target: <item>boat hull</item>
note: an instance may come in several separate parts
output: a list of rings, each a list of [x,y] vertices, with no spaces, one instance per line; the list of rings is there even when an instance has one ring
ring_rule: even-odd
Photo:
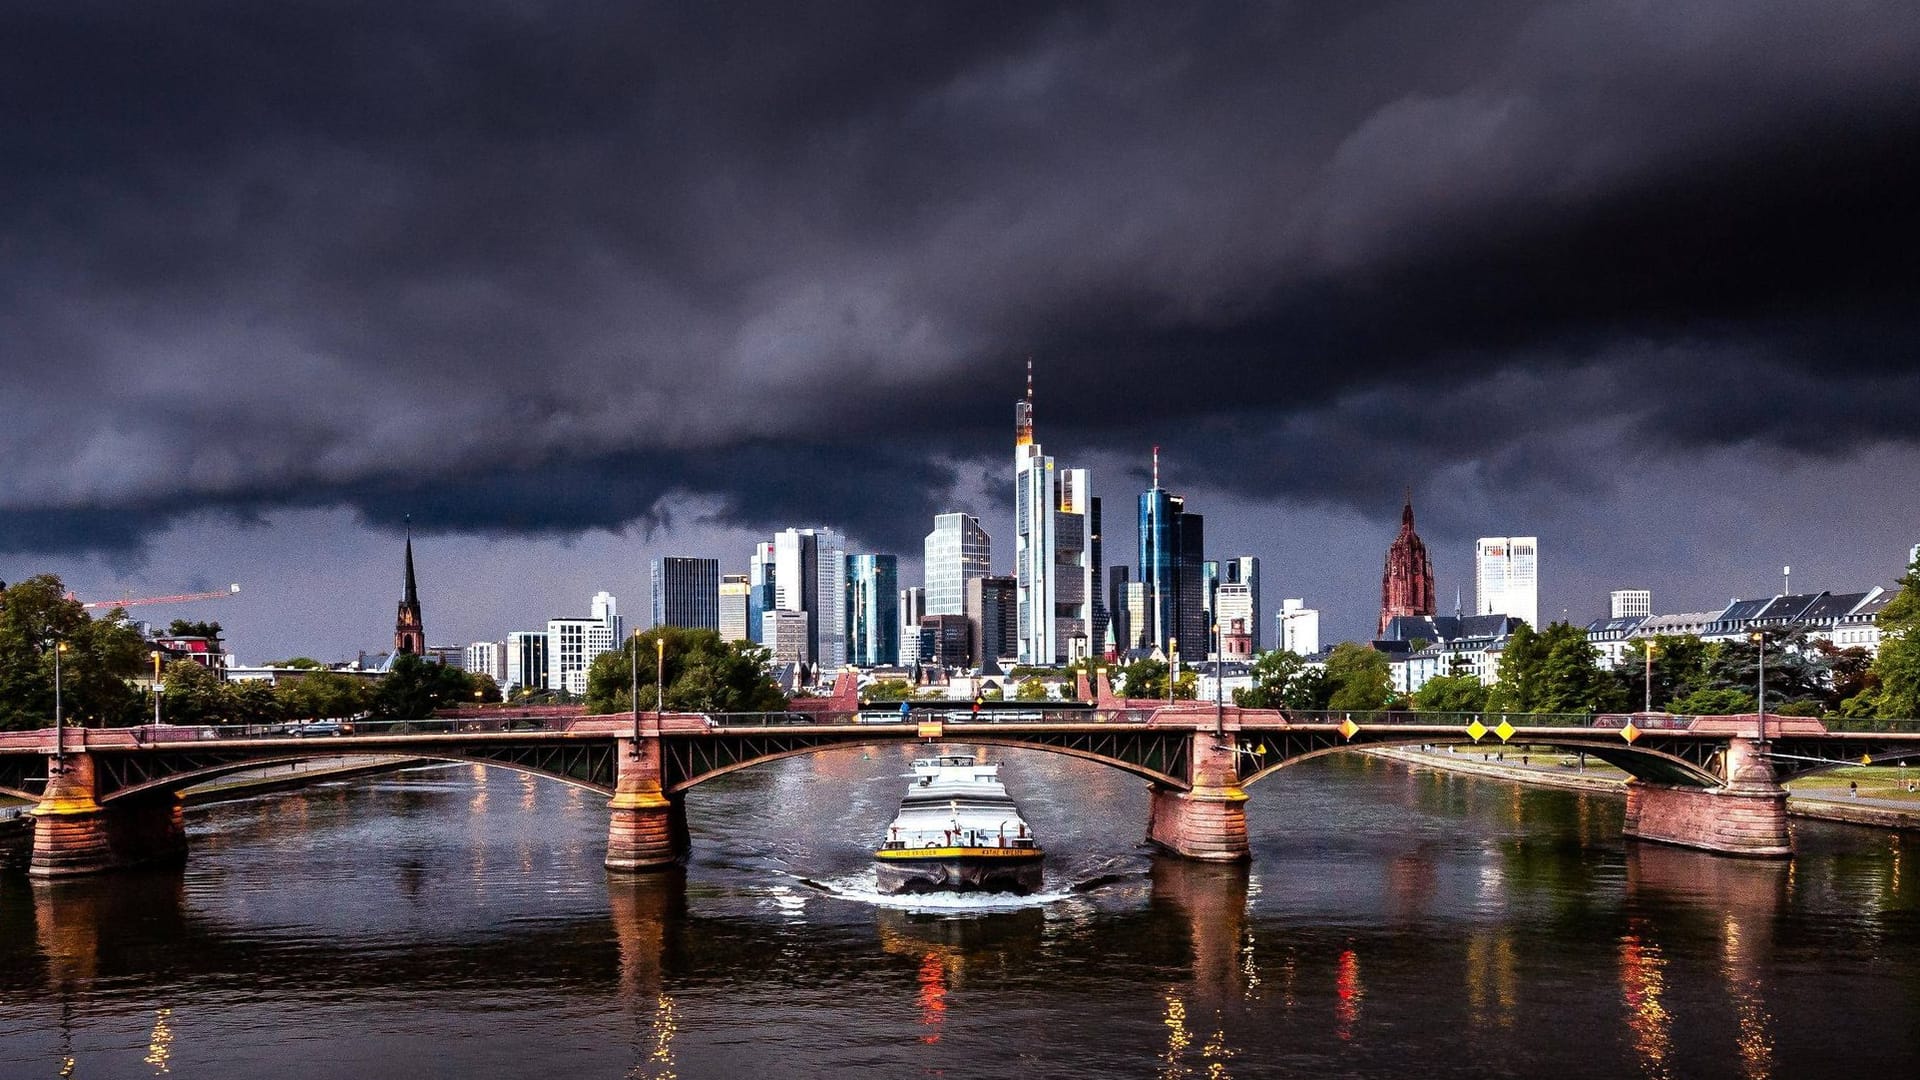
[[[972,854],[950,853],[902,856],[887,851],[876,856],[876,880],[879,891],[888,894],[916,894],[936,892],[987,892],[1025,895],[1037,892],[1041,888],[1043,852],[1032,850],[1011,854]]]

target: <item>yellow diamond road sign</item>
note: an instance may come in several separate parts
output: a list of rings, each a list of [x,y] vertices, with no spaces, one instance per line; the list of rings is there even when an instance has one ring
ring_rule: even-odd
[[[1860,764],[1864,766],[1869,765],[1872,763],[1871,755],[1863,754],[1860,760]]]
[[[1466,727],[1466,732],[1476,744],[1489,731],[1477,718]]]
[[[1338,729],[1344,737],[1350,740],[1361,728],[1349,718],[1344,720]]]
[[[1508,741],[1516,730],[1504,718],[1499,725],[1494,729],[1494,733],[1499,736],[1503,743]]]
[[[1630,744],[1634,743],[1642,732],[1630,722],[1629,722],[1622,728],[1620,733],[1624,740]]]

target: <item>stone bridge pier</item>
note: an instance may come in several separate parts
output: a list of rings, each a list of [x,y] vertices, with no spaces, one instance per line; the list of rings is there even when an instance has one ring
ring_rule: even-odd
[[[97,799],[95,761],[85,752],[48,757],[48,782],[43,796],[34,809],[34,842],[28,872],[33,877],[56,878],[90,874],[151,863],[184,860],[186,853],[183,807],[178,794],[168,791],[101,804]]]
[[[1181,857],[1212,862],[1233,862],[1251,858],[1244,809],[1248,797],[1240,785],[1240,766],[1236,738],[1232,733],[1218,735],[1198,730],[1190,736],[1191,789],[1183,791],[1155,783],[1151,788],[1146,840]]]
[[[1792,852],[1786,809],[1787,796],[1764,752],[1765,745],[1747,737],[1730,738],[1725,756],[1726,785],[1714,788],[1675,786],[1635,780],[1628,783],[1624,832],[1627,836],[1726,854],[1770,858],[1788,858]]]
[[[681,861],[690,848],[683,796],[665,792],[659,738],[618,739],[616,758],[616,791],[610,802],[610,819],[605,867],[618,871],[647,871],[667,868]]]

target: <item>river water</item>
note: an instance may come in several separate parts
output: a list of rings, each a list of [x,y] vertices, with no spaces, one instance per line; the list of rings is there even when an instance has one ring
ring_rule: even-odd
[[[405,772],[191,812],[191,859],[183,869],[34,885],[16,868],[0,876],[0,1077],[286,1078],[911,1076],[998,1077],[1510,1076],[1695,1078],[1908,1077],[1920,1072],[1920,916],[1910,838],[1844,826],[1798,823],[1793,863],[1749,863],[1621,840],[1618,799],[1429,773],[1357,756],[1307,762],[1261,783],[1250,805],[1251,867],[1211,867],[1151,856],[1139,845],[1146,799],[1143,782],[1090,763],[1034,752],[991,751],[1049,853],[1047,894],[1025,902],[895,901],[873,895],[869,853],[896,806],[910,749],[896,745],[778,762],[703,785],[688,798],[694,854],[683,872],[628,879],[604,872],[605,798],[547,781],[470,766]]]

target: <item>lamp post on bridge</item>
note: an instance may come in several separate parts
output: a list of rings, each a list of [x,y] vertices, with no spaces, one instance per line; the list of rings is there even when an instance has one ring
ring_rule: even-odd
[[[1758,686],[1757,709],[1759,742],[1765,744],[1767,740],[1765,702],[1765,634],[1762,630],[1749,635],[1756,644],[1758,656]]]
[[[1215,737],[1224,735],[1223,716],[1223,683],[1224,679],[1223,656],[1224,651],[1220,630],[1220,625],[1217,621],[1210,627],[1213,639],[1215,695]]]
[[[1649,638],[1646,643],[1645,652],[1646,667],[1645,684],[1645,712],[1652,713],[1652,657],[1657,646],[1655,638]]]
[[[638,703],[638,686],[637,677],[639,640],[641,635],[640,629],[636,628],[633,634],[629,649],[631,665],[630,708],[631,712],[633,745],[631,751],[632,756],[639,757],[639,742],[641,735],[640,709]]]
[[[153,678],[153,723],[157,728],[161,723],[161,685],[162,652],[156,649],[150,653],[153,664],[154,673]]]
[[[64,762],[64,728],[62,695],[63,687],[61,657],[68,647],[64,640],[55,640],[54,647],[56,683],[55,709],[56,751],[55,758],[57,762]]]

